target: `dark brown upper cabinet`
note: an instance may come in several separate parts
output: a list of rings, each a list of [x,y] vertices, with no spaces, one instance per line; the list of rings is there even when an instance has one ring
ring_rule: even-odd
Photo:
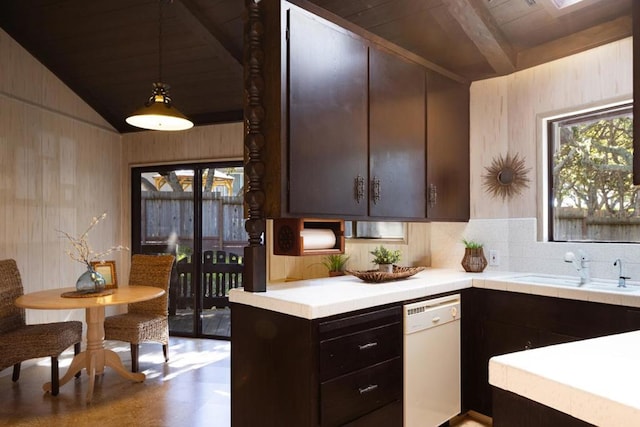
[[[426,161],[425,132],[425,72],[423,68],[385,51],[371,46],[369,60],[369,215],[374,217],[407,218],[425,219],[426,215],[425,190],[425,166]]]
[[[441,69],[437,72],[430,69],[430,63],[317,7],[302,1],[264,0],[260,3],[264,16],[264,106],[265,166],[264,189],[266,194],[265,213],[268,218],[297,217],[391,220],[467,220],[469,215],[468,84],[458,77]],[[452,101],[442,99],[446,95],[458,96],[458,89],[463,90],[459,100]],[[438,144],[431,148],[428,141],[432,134]],[[429,85],[432,78],[437,92],[431,94]],[[429,191],[427,176],[437,190]],[[438,197],[429,204],[428,198],[432,193]]]
[[[361,41],[341,31],[292,9],[289,14],[288,66],[289,170],[289,213],[303,215],[331,215],[362,216],[367,215],[367,201],[363,186],[367,178],[367,46]]]
[[[368,48],[364,42],[341,30],[291,9],[289,13],[288,65],[289,169],[289,213],[297,215],[333,215],[349,217],[425,218],[425,133],[424,68],[376,48]]]
[[[435,221],[468,221],[470,213],[470,188],[469,119],[469,85],[455,81],[432,71],[427,71],[427,163],[428,219]]]

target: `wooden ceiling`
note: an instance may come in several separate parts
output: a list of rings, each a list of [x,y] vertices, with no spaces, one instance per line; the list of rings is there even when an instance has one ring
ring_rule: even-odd
[[[503,75],[630,36],[632,32],[631,0],[587,0],[559,11],[552,3],[568,0],[310,0],[315,4],[470,81]],[[153,82],[158,80],[158,0],[3,0],[0,4],[0,26],[88,103],[120,132],[136,131],[123,120],[150,96]],[[163,0],[162,47],[162,79],[170,85],[174,105],[198,125],[242,120],[242,52],[244,0]]]

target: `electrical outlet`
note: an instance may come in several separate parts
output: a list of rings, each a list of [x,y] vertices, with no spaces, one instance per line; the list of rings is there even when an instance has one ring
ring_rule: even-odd
[[[489,265],[494,266],[499,266],[500,263],[499,252],[498,250],[490,250],[489,253]]]

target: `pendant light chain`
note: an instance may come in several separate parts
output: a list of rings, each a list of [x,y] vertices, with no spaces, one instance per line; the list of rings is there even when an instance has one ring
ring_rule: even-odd
[[[163,34],[162,30],[163,12],[163,2],[166,0],[158,0],[158,59],[158,82],[161,83],[162,81],[162,57],[163,53],[162,50],[162,40]]]

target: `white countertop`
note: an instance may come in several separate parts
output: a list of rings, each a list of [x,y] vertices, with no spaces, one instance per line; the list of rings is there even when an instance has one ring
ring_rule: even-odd
[[[579,287],[573,287],[543,284],[539,283],[524,283],[511,280],[516,277],[529,276],[529,273],[512,273],[477,278],[473,280],[473,287],[529,294],[575,300],[633,307],[640,307],[640,287],[637,282],[629,282],[628,288],[623,292],[615,292],[617,284],[612,280],[605,280],[595,279],[601,282],[609,282],[612,291],[600,289],[594,289]]]
[[[608,426],[615,427],[636,425],[640,424],[640,331],[632,332],[550,346],[493,357],[489,364],[489,380],[490,384],[532,400],[598,426]]]
[[[336,277],[268,284],[266,292],[258,293],[245,292],[241,289],[234,289],[229,292],[230,301],[304,318],[313,319],[396,302],[426,297],[442,293],[459,290],[471,287],[474,274],[460,271],[437,269],[427,269],[411,277],[398,281],[379,283],[366,283],[354,276],[349,275]]]
[[[382,283],[367,283],[353,276],[348,275],[344,276],[275,283],[268,283],[266,292],[252,293],[233,288],[229,293],[230,301],[304,318],[313,319],[391,303],[427,297],[446,292],[451,292],[473,287],[554,297],[636,307],[640,307],[640,285],[636,292],[626,293],[608,292],[599,290],[514,282],[509,279],[530,274],[528,273],[500,272],[466,273],[465,271],[429,268],[407,279]],[[616,286],[612,283],[612,290]]]

